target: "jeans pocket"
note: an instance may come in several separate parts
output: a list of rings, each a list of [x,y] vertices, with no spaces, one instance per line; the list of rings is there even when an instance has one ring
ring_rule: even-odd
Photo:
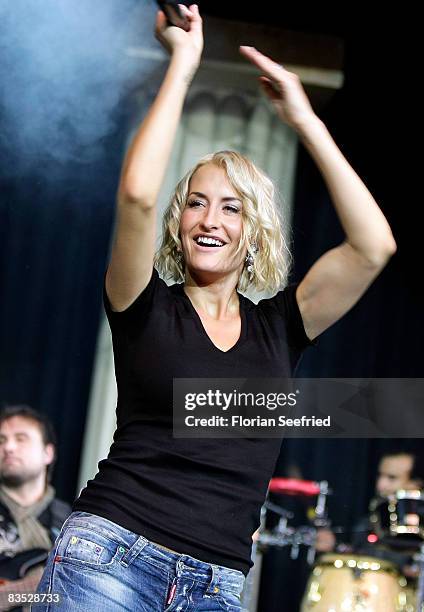
[[[83,527],[69,526],[64,533],[56,554],[55,562],[77,565],[81,567],[89,567],[98,570],[104,570],[109,568],[114,564],[117,559],[122,557],[127,550],[103,534],[94,530]]]

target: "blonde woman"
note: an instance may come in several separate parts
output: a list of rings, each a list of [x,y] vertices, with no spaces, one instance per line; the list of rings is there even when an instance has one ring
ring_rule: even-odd
[[[323,174],[346,235],[343,244],[321,256],[299,285],[286,286],[288,261],[271,181],[250,161],[235,151],[222,151],[203,158],[179,183],[164,218],[163,244],[155,257],[156,206],[188,87],[199,65],[203,44],[201,19],[196,4],[183,9],[191,26],[188,31],[167,25],[163,12],[157,13],[156,34],[172,57],[159,93],[134,138],[124,161],[118,195],[116,235],[105,279],[104,302],[112,333],[118,389],[117,429],[108,458],[99,464],[99,472],[77,499],[52,552],[38,591],[62,598],[57,610],[172,611],[241,611],[240,594],[251,563],[252,536],[259,524],[259,514],[280,448],[279,439],[177,439],[172,436],[172,378],[286,377],[291,374],[303,350],[356,303],[396,249],[390,228],[373,198],[339,151],[322,122],[315,115],[297,77],[252,48],[242,47],[239,51],[262,71],[261,82],[280,118],[296,131]],[[275,292],[274,297],[255,304],[238,291],[251,288]],[[169,287],[157,272],[174,281]]]

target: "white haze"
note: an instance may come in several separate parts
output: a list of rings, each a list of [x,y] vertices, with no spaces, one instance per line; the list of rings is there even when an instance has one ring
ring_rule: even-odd
[[[1,119],[0,142],[2,153],[2,174],[15,176],[40,167],[44,161],[53,160],[63,165],[70,161],[90,163],[102,155],[102,140],[116,128],[116,110],[125,93],[132,87],[142,86],[149,67],[146,62],[127,53],[128,48],[140,46],[160,49],[152,34],[157,3],[151,0],[0,0],[0,115]]]

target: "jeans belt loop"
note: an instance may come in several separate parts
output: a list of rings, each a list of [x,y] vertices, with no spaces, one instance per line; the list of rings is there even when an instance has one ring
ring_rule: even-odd
[[[142,536],[139,536],[135,542],[127,551],[121,558],[121,564],[128,567],[132,562],[145,547],[148,543],[148,540]]]

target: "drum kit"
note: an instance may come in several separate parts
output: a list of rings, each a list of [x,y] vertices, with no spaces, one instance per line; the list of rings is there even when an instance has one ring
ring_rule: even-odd
[[[314,499],[315,506],[312,512],[308,513],[309,525],[290,527],[293,514],[278,504],[271,502],[268,495],[261,512],[261,526],[253,548],[254,567],[248,575],[242,601],[249,612],[260,612],[257,607],[262,556],[270,547],[290,547],[290,559],[296,559],[301,546],[306,547],[308,563],[311,567],[310,577],[300,607],[300,612],[424,612],[424,490],[400,490],[388,497],[372,499],[369,509],[369,529],[365,535],[365,540],[369,545],[365,552],[360,550],[349,552],[349,547],[342,545],[334,552],[317,555],[316,544],[318,530],[330,528],[327,513],[327,497],[331,492],[326,481],[317,482],[288,478],[273,478],[270,482],[268,493],[286,495]],[[267,516],[270,511],[278,515],[278,523],[271,530],[267,526]],[[408,564],[400,563],[396,559],[408,559]],[[331,528],[333,532],[343,533],[342,529]]]

